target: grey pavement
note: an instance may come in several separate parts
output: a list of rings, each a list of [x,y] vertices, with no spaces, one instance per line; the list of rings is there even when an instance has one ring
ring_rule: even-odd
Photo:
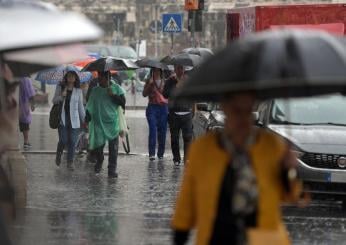
[[[28,165],[28,199],[27,208],[21,211],[18,218],[11,231],[14,238],[14,244],[22,245],[53,244],[169,244],[171,232],[169,226],[178,184],[183,168],[173,166],[170,161],[150,162],[143,156],[119,156],[118,171],[119,175],[118,179],[107,179],[106,164],[102,173],[97,177],[93,172],[93,166],[82,159],[76,162],[76,170],[72,172],[68,171],[64,163],[59,169],[55,166],[52,155],[38,155],[26,154]]]
[[[127,110],[127,116],[130,127],[130,136],[132,151],[135,155],[120,155],[118,163],[119,178],[112,180],[108,179],[106,173],[106,158],[103,172],[98,176],[94,176],[92,164],[85,161],[85,156],[77,159],[75,172],[71,172],[66,169],[66,162],[58,169],[54,163],[54,155],[45,153],[54,153],[57,141],[57,131],[49,129],[47,108],[38,108],[34,114],[30,136],[33,146],[32,151],[24,153],[27,160],[28,178],[28,200],[27,207],[19,212],[16,222],[11,227],[11,234],[15,244],[21,245],[68,244],[90,244],[103,245],[118,244],[122,245],[143,244],[170,244],[171,231],[169,225],[180,180],[184,167],[180,166],[176,167],[172,164],[169,147],[169,137],[167,137],[166,158],[162,161],[149,162],[147,155],[147,137],[148,131],[144,110]],[[284,220],[292,238],[293,244],[302,245],[346,244],[346,212],[342,210],[340,202],[329,200],[320,201],[315,200],[307,208],[300,208],[289,206],[283,208]]]

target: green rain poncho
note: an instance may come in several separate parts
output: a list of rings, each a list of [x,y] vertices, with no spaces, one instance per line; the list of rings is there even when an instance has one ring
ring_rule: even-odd
[[[92,89],[86,108],[90,115],[91,116],[91,120],[89,124],[89,149],[92,150],[102,146],[108,141],[114,139],[118,136],[119,132],[118,106],[112,99],[109,95],[107,89],[99,86]],[[112,90],[113,94],[119,95],[123,95],[124,93],[123,89],[118,85],[113,82],[112,81],[110,86]]]

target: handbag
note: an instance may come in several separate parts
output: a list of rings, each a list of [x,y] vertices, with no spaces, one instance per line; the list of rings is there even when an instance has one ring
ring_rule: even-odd
[[[120,106],[118,106],[118,114],[119,126],[120,134],[122,135],[126,135],[128,132],[128,128],[124,112],[122,107]]]
[[[53,105],[50,111],[49,118],[49,124],[50,128],[55,129],[57,129],[60,123],[62,108],[62,103],[58,103]]]

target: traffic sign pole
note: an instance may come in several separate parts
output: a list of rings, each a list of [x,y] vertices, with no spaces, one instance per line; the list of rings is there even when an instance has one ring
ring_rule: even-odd
[[[171,36],[171,55],[173,55],[174,51],[174,35],[172,31]]]
[[[192,26],[192,47],[196,47],[195,36],[195,30],[196,16],[196,12],[197,11],[193,10]]]

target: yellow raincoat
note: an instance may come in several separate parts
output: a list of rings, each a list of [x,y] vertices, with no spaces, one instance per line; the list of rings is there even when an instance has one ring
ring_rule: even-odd
[[[186,231],[196,228],[197,232],[196,240],[196,244],[201,245],[205,245],[209,243],[212,234],[214,222],[217,212],[220,190],[227,165],[230,161],[230,156],[219,145],[216,133],[210,133],[195,141],[191,146],[188,158],[189,161],[186,167],[180,192],[177,199],[176,208],[173,216],[172,225],[173,229],[177,230]],[[275,244],[290,244],[287,232],[282,221],[282,215],[280,209],[283,200],[296,199],[300,191],[295,191],[295,195],[285,193],[282,183],[280,173],[280,165],[287,149],[287,146],[283,139],[261,128],[258,132],[256,141],[250,149],[250,153],[259,189],[259,204],[257,216],[257,225],[256,230],[261,231],[260,234],[273,233],[279,241]]]

